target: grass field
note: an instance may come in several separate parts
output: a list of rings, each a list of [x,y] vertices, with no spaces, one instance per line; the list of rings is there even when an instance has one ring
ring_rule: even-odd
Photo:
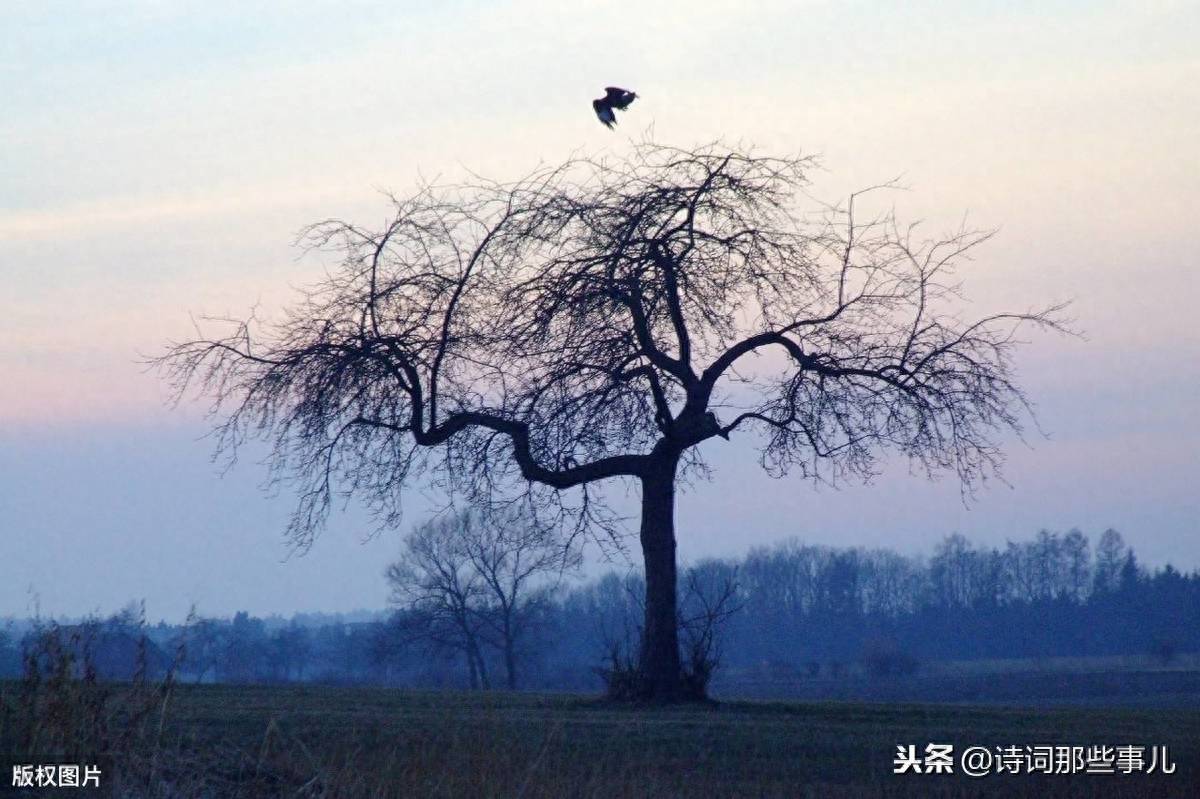
[[[107,768],[128,772],[120,787],[139,796],[269,796],[608,797],[1067,796],[1200,797],[1200,711],[1078,710],[1029,710],[937,705],[807,704],[733,702],[678,708],[635,708],[569,695],[425,693],[369,688],[175,686],[166,703],[138,720],[141,727],[130,750],[113,754]],[[892,774],[896,745],[932,743],[957,745],[1063,744],[1168,745],[1178,770],[1172,775],[986,776]],[[9,760],[28,762],[13,739],[16,685],[5,686],[8,723],[0,731]],[[7,765],[0,786],[9,785]],[[137,759],[136,769],[121,760]]]
[[[1094,707],[1187,708],[1200,710],[1200,669],[1125,670],[1026,668],[1001,671],[957,670],[942,664],[932,664],[915,674],[880,677],[853,673],[838,678],[801,676],[732,671],[719,675],[712,687],[718,697],[807,702],[860,701],[883,703],[960,703],[1049,707],[1088,706]]]

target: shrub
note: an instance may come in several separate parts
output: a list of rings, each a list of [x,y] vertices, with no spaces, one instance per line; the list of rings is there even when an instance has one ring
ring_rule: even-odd
[[[896,642],[890,639],[877,639],[868,642],[864,648],[862,659],[863,664],[867,672],[874,677],[886,677],[911,675],[916,672],[919,664],[916,658],[901,649]]]

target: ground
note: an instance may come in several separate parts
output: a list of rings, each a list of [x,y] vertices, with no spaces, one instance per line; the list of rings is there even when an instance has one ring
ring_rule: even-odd
[[[822,663],[816,676],[795,665],[767,663],[751,668],[725,668],[718,672],[713,686],[718,693],[738,697],[806,702],[839,701],[865,701],[881,703],[957,703],[1012,705],[1166,708],[1200,708],[1200,652],[1174,656],[1168,663],[1151,656],[1107,656],[993,660],[933,661],[921,662],[912,674],[877,675],[870,672],[860,663],[844,663],[844,673],[834,677],[830,663]]]
[[[975,706],[733,702],[674,708],[616,706],[578,695],[430,693],[368,688],[176,686],[166,706],[141,719],[141,772],[153,763],[155,790],[140,795],[215,796],[671,797],[1004,796],[1200,796],[1200,710],[1019,709]],[[1178,769],[1173,775],[991,776],[972,780],[961,775],[892,774],[897,745],[931,743],[992,746],[1036,744],[1166,745]],[[7,688],[12,709],[15,686]]]

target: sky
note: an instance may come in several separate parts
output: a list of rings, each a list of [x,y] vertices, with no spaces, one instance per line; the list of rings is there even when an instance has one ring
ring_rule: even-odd
[[[281,535],[293,500],[259,490],[265,473],[253,449],[229,472],[212,462],[200,404],[169,408],[166,387],[141,361],[189,332],[195,316],[276,312],[323,268],[293,247],[300,227],[331,216],[375,226],[387,219],[386,190],[402,194],[421,178],[454,180],[472,172],[510,179],[578,152],[619,154],[644,135],[681,147],[719,139],[753,144],[763,152],[816,154],[813,192],[828,199],[899,175],[909,189],[896,198],[897,213],[937,234],[963,220],[999,231],[962,275],[974,307],[1030,307],[1069,299],[1080,338],[1035,337],[1017,364],[1047,435],[1007,440],[1007,484],[993,483],[965,504],[952,477],[930,483],[895,463],[871,484],[829,489],[765,476],[745,442],[705,444],[715,477],[684,492],[677,513],[682,557],[735,556],[783,538],[924,553],[953,531],[992,547],[1048,529],[1120,530],[1147,564],[1200,568],[1200,325],[1200,271],[1194,241],[1200,204],[1200,2],[697,2],[193,3],[147,2],[6,2],[0,8],[0,615],[105,613],[142,598],[151,617],[180,618],[191,606],[212,615],[382,608],[388,596],[382,568],[399,552],[404,528],[372,535],[359,509],[340,511],[307,555],[291,555]],[[640,95],[614,132],[597,123],[589,103],[607,85],[628,86]],[[427,499],[414,485],[410,519],[418,522]]]

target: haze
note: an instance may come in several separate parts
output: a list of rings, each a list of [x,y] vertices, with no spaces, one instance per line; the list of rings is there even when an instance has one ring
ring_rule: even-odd
[[[397,551],[401,529],[363,541],[369,528],[356,507],[336,516],[309,554],[291,558],[280,536],[292,501],[258,491],[265,474],[251,452],[224,475],[211,461],[200,406],[164,407],[165,387],[138,362],[190,331],[190,315],[277,313],[298,286],[322,274],[319,259],[300,259],[291,242],[303,224],[332,216],[378,225],[389,211],[381,188],[403,194],[418,178],[511,177],[577,152],[617,151],[649,132],[661,142],[751,141],[763,151],[820,153],[813,193],[827,199],[899,175],[912,190],[893,197],[902,219],[924,219],[932,235],[968,220],[1000,231],[963,275],[976,307],[1026,307],[1069,299],[1084,339],[1037,337],[1024,351],[1019,370],[1049,436],[1009,442],[1008,485],[992,484],[966,504],[952,478],[931,484],[897,464],[872,485],[817,490],[800,480],[773,481],[757,468],[751,448],[738,442],[706,448],[717,472],[680,499],[679,534],[684,558],[734,554],[793,534],[811,542],[926,551],[951,531],[986,544],[1030,537],[1040,528],[1119,529],[1146,563],[1200,568],[1200,421],[1200,338],[1194,318],[1200,295],[1194,236],[1200,188],[1200,59],[1195,46],[1200,7],[1193,3],[916,3],[894,8],[864,3],[499,3],[389,4],[189,4],[9,3],[0,14],[0,550],[0,614],[104,612],[144,597],[151,617],[180,618],[193,603],[207,615],[383,608],[383,566]],[[596,122],[589,101],[612,83],[640,95],[614,133]],[[414,488],[410,521],[418,521],[428,501]]]

